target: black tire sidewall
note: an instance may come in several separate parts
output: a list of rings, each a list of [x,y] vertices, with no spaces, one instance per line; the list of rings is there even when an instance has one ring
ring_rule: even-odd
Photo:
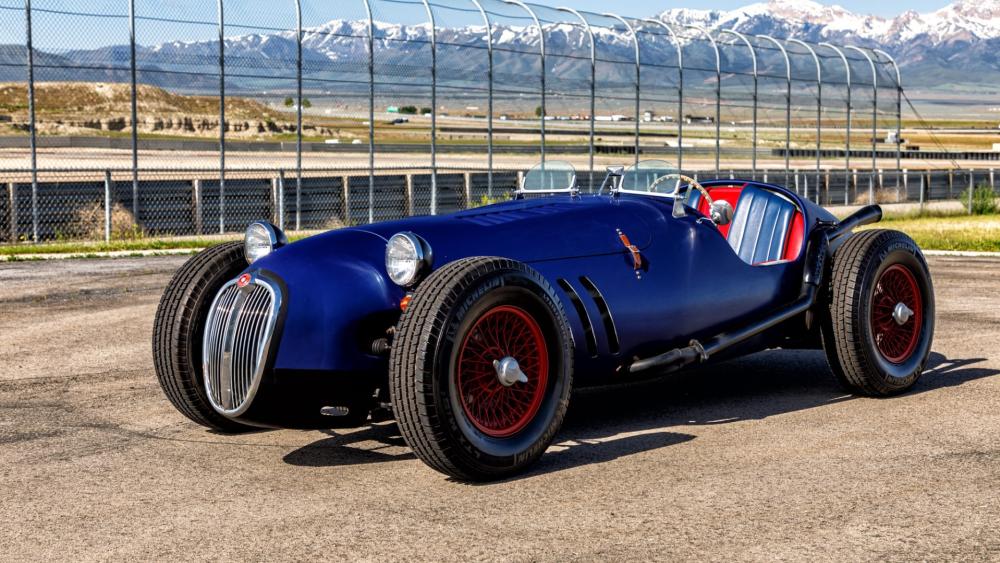
[[[215,411],[207,397],[201,363],[204,329],[210,307],[221,287],[247,267],[242,254],[242,244],[233,242],[222,244],[201,252],[183,265],[170,280],[160,302],[154,322],[153,350],[155,370],[162,389],[173,405],[183,414],[198,424],[223,432],[242,432],[253,428],[227,418]]]
[[[518,467],[528,464],[542,454],[560,427],[567,407],[572,384],[569,333],[555,304],[555,297],[523,271],[498,271],[473,283],[461,296],[447,317],[442,336],[434,353],[433,391],[445,422],[443,429],[459,447],[467,462],[485,469]],[[514,436],[503,438],[490,437],[478,430],[467,417],[456,391],[456,371],[459,349],[468,331],[483,314],[499,305],[510,305],[523,309],[538,323],[544,336],[549,358],[549,374],[542,405],[528,425]]]
[[[208,320],[208,315],[216,296],[225,284],[237,276],[246,268],[246,260],[237,259],[232,261],[214,275],[199,280],[197,284],[192,284],[190,288],[184,295],[184,299],[190,303],[195,312],[189,323],[182,327],[184,341],[183,345],[187,347],[188,372],[192,378],[191,382],[200,400],[207,409],[215,410],[208,398],[208,392],[205,388],[205,379],[202,373],[201,360],[204,356],[204,344],[205,325]],[[220,261],[226,260],[220,255]]]

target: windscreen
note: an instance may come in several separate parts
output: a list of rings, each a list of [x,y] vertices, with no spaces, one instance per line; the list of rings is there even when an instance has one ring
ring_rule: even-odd
[[[522,190],[528,192],[565,191],[576,188],[576,170],[570,163],[562,161],[546,161],[535,166],[525,174],[522,185]]]
[[[671,163],[661,160],[646,160],[640,162],[636,165],[628,168],[625,172],[622,179],[622,190],[640,192],[650,192],[664,195],[674,193],[678,186],[679,180],[679,170]]]

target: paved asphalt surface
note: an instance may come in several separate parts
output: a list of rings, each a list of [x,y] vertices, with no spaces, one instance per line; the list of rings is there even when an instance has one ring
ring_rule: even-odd
[[[162,287],[183,257],[0,264],[0,560],[82,559],[343,560],[822,560],[1000,560],[1000,261],[974,258],[932,258],[938,302],[938,329],[930,369],[911,394],[887,400],[855,398],[838,390],[820,352],[772,352],[651,383],[575,395],[567,423],[554,446],[530,475],[504,482],[477,486],[450,481],[415,460],[391,423],[348,432],[274,431],[237,436],[215,435],[186,420],[169,406],[154,380],[150,348],[152,318]]]

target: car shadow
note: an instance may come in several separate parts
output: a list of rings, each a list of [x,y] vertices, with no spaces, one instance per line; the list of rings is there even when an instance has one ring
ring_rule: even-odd
[[[838,386],[821,351],[770,351],[653,380],[581,390],[575,392],[564,425],[553,446],[530,471],[513,479],[519,479],[607,461],[688,442],[696,436],[670,430],[675,427],[724,424],[745,420],[755,420],[857,399]],[[413,459],[395,424],[389,422],[346,433],[328,432],[329,436],[285,455],[284,461],[292,465],[322,467],[388,462]],[[986,358],[952,359],[932,352],[924,376],[907,395],[930,392],[998,374],[1000,370],[976,366]]]

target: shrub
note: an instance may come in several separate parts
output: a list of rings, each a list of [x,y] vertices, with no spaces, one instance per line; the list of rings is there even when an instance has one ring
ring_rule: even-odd
[[[972,190],[972,198],[971,213],[974,215],[981,215],[994,214],[1000,212],[1000,206],[998,206],[996,195],[991,187],[985,184],[981,184]],[[965,189],[959,197],[959,201],[968,208],[969,202],[969,190]]]
[[[95,203],[78,210],[74,219],[69,225],[67,231],[59,238],[68,238],[90,240],[103,240],[105,233],[105,211],[102,203]],[[145,237],[143,230],[137,225],[131,212],[120,203],[116,203],[112,206],[110,232],[111,240],[138,240]]]
[[[492,198],[486,195],[482,195],[477,203],[474,200],[472,207],[481,207],[503,202],[508,201],[511,199],[510,195],[494,195]]]
[[[897,191],[895,187],[888,187],[875,190],[875,203],[881,204],[886,203],[900,203],[906,201],[906,192],[901,188]],[[859,187],[854,200],[854,205],[867,205],[869,202],[869,193],[868,189]]]

